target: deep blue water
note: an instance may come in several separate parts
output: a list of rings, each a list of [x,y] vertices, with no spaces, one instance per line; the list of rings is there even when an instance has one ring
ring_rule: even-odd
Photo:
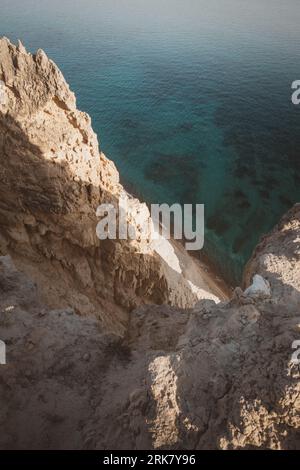
[[[206,214],[205,250],[228,277],[237,280],[245,263],[260,236],[271,228],[291,205],[300,200],[300,134],[299,129],[300,109],[291,104],[291,82],[300,78],[300,2],[296,0],[118,0],[54,0],[50,2],[34,0],[0,0],[0,34],[15,40],[19,37],[30,52],[42,47],[59,66],[77,97],[78,106],[90,114],[103,151],[115,162],[127,187],[148,202],[204,203]]]

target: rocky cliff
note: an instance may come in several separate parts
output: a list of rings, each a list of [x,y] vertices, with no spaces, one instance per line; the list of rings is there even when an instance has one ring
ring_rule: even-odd
[[[11,254],[16,264],[33,278],[43,293],[46,302],[53,307],[71,307],[81,314],[96,314],[105,327],[109,327],[114,331],[123,332],[128,318],[126,312],[143,303],[167,303],[188,307],[200,298],[218,299],[223,294],[217,287],[208,283],[199,272],[195,277],[192,269],[186,269],[186,264],[193,264],[190,258],[166,240],[141,239],[137,219],[149,219],[149,212],[146,205],[133,198],[129,200],[132,217],[129,221],[137,233],[137,241],[108,240],[100,241],[96,234],[97,219],[96,210],[101,203],[111,203],[117,205],[121,194],[125,191],[119,182],[119,175],[113,163],[99,150],[97,138],[92,129],[89,115],[76,109],[76,100],[60,71],[41,49],[34,55],[28,54],[21,43],[16,47],[3,37],[0,41],[0,155],[1,159],[0,180],[1,184],[0,221],[0,250],[2,254]]]
[[[187,276],[187,258],[164,240],[159,248],[150,240],[133,242],[100,241],[95,235],[96,209],[100,202],[117,201],[122,188],[115,167],[100,151],[88,117],[76,109],[74,97],[56,66],[40,51],[34,56],[27,54],[22,45],[15,47],[4,38],[0,43],[0,79],[3,83],[0,108],[0,155],[1,159],[0,242],[0,337],[7,345],[7,366],[0,365],[0,448],[168,449],[255,448],[289,449],[300,448],[300,366],[292,360],[294,340],[300,340],[300,205],[296,205],[271,232],[262,239],[245,269],[243,290],[237,287],[230,301],[218,297],[216,286],[209,287],[204,279],[197,285],[197,271],[191,281]],[[149,217],[146,207],[132,199],[132,204]]]

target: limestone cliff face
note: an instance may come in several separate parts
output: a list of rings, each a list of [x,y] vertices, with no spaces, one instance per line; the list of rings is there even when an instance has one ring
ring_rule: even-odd
[[[97,138],[92,129],[89,115],[77,110],[74,96],[56,65],[40,50],[34,55],[28,54],[20,42],[17,48],[4,38],[0,40],[0,156],[1,160],[0,177],[0,249],[2,254],[11,254],[19,267],[26,272],[37,282],[48,304],[53,307],[71,306],[80,314],[96,314],[106,327],[123,332],[128,317],[125,312],[143,303],[169,303],[180,306],[192,306],[200,297],[218,299],[205,284],[197,286],[182,274],[181,270],[158,254],[150,240],[124,241],[100,241],[96,235],[96,209],[100,203],[112,203],[116,205],[123,189],[119,182],[119,176],[114,164],[99,151]],[[130,203],[132,210],[149,219],[149,213],[145,204],[131,198]],[[161,252],[171,251],[171,258],[177,259],[173,249],[166,241]],[[138,232],[138,226],[133,219],[132,223]]]
[[[0,338],[7,344],[7,366],[0,365],[0,448],[155,449],[249,448],[300,449],[300,366],[292,361],[293,343],[300,338],[300,206],[296,205],[258,246],[245,270],[243,290],[237,287],[231,300],[218,303],[215,295],[187,279],[176,265],[180,258],[163,240],[158,248],[151,241],[123,242],[100,242],[96,236],[96,208],[100,202],[117,201],[121,188],[115,166],[101,154],[88,117],[76,109],[74,97],[57,68],[41,51],[34,56],[28,55],[20,44],[17,49],[6,40],[0,40],[0,79],[4,83],[0,90],[0,146],[1,168],[0,231],[1,254],[0,261]],[[147,216],[147,209],[135,200],[131,204]],[[150,306],[151,302],[178,304]],[[136,307],[127,318],[124,307],[129,309]]]

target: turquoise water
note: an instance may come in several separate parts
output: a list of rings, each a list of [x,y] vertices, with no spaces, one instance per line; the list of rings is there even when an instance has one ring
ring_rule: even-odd
[[[8,36],[12,40],[21,39],[30,51],[41,47],[56,61],[77,96],[78,106],[90,114],[103,151],[118,165],[124,185],[148,202],[204,203],[206,215],[205,250],[230,280],[238,281],[243,266],[261,235],[270,229],[293,203],[300,201],[300,134],[299,129],[300,109],[291,104],[291,82],[300,78],[300,4],[298,0],[158,0],[102,0],[65,0],[46,2],[27,0],[0,0],[0,34]]]

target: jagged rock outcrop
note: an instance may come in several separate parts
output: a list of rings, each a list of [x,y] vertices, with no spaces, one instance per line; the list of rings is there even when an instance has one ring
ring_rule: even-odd
[[[247,263],[244,274],[244,285],[249,285],[251,279],[256,272],[258,272],[273,285],[273,293],[272,298],[278,303],[294,305],[299,305],[300,299],[300,265],[299,261],[300,257],[300,204],[296,204],[281,220],[272,232],[262,237],[261,241],[256,248],[250,261]]]
[[[1,366],[0,387],[1,415],[0,448],[46,448],[127,449],[153,448],[160,449],[243,449],[247,448],[300,449],[300,365],[292,362],[293,342],[300,339],[300,293],[296,285],[299,280],[295,274],[299,268],[300,213],[298,204],[259,246],[247,268],[247,277],[251,272],[268,278],[270,291],[250,289],[247,294],[237,287],[231,302],[217,304],[210,300],[201,300],[193,309],[185,310],[163,305],[159,306],[149,305],[141,307],[131,313],[129,328],[125,337],[100,332],[98,321],[90,316],[79,316],[71,309],[47,309],[42,303],[35,285],[15,269],[9,257],[0,258],[0,299],[1,317],[0,336],[7,344],[7,366]],[[265,263],[271,252],[273,263]],[[291,284],[285,284],[283,279],[289,279]]]
[[[149,306],[136,310],[131,317],[128,342],[132,354],[125,367],[116,364],[107,371],[108,383],[113,382],[118,373],[123,375],[123,386],[118,391],[119,398],[117,413],[109,400],[110,394],[108,386],[102,402],[107,414],[103,414],[100,407],[96,410],[94,421],[88,429],[91,446],[102,448],[114,448],[113,431],[117,421],[109,421],[108,417],[115,416],[122,429],[122,439],[118,445],[122,448],[150,447],[168,449],[255,449],[259,448],[282,449],[300,449],[300,351],[299,364],[292,360],[295,341],[300,345],[300,298],[299,279],[300,257],[300,204],[291,210],[257,248],[245,271],[245,286],[249,287],[253,277],[260,277],[266,281],[257,288],[257,281],[244,292],[238,287],[231,301],[217,305],[213,302],[202,300],[191,311],[176,310],[171,308]],[[104,438],[98,440],[96,431],[104,426],[108,431]]]
[[[145,302],[168,303],[180,306],[191,306],[200,298],[211,298],[217,301],[221,291],[204,280],[200,272],[190,280],[183,265],[192,261],[184,253],[179,261],[176,248],[164,239],[156,249],[151,239],[131,241],[111,240],[100,241],[96,234],[97,217],[96,210],[100,203],[111,203],[117,205],[120,195],[124,190],[119,182],[119,176],[114,164],[99,152],[97,138],[92,129],[90,119],[87,114],[77,110],[74,96],[56,65],[40,50],[34,55],[28,54],[20,42],[17,47],[4,38],[0,40],[0,81],[1,85],[0,116],[0,254],[11,254],[17,266],[29,274],[38,284],[48,305],[55,307],[73,307],[80,314],[96,314],[104,326],[122,332],[128,320],[124,308],[128,311]],[[149,219],[149,212],[146,205],[131,197],[129,203],[133,213],[140,213],[144,218]],[[132,220],[135,230],[139,230],[137,223]]]
[[[100,201],[115,201],[121,189],[115,167],[101,154],[99,159],[97,142],[87,116],[76,110],[74,98],[56,67],[41,51],[35,56],[28,55],[20,44],[17,49],[5,39],[0,44],[0,79],[4,83],[0,117],[1,187],[0,216],[1,251],[5,256],[0,257],[0,337],[7,345],[7,365],[0,365],[0,449],[32,448],[137,449],[141,448],[172,449],[240,449],[251,448],[300,449],[300,367],[292,358],[294,342],[300,338],[300,206],[296,205],[258,246],[245,270],[243,290],[237,287],[231,300],[217,303],[205,293],[193,308],[185,309],[167,305],[147,305],[152,301],[187,305],[192,301],[185,278],[177,270],[172,248],[168,248],[169,263],[165,265],[150,243],[100,242],[95,235],[95,210]],[[137,308],[132,311],[126,324],[123,311],[118,305]],[[177,298],[173,282],[179,282]]]

